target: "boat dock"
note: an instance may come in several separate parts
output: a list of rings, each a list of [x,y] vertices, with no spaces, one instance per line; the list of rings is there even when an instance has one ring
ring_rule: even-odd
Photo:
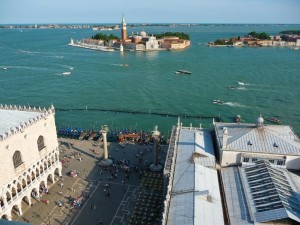
[[[98,45],[93,45],[80,42],[74,43],[72,40],[68,45],[70,46],[82,48],[93,50],[101,51],[110,52],[115,51],[115,49],[111,47],[104,46]]]
[[[136,114],[143,115],[148,114],[166,117],[176,117],[181,116],[184,118],[204,119],[210,119],[208,118],[219,120],[219,116],[213,115],[202,115],[184,114],[180,113],[178,114],[167,112],[169,113],[163,112],[156,112],[148,111],[150,112],[142,111],[138,111],[126,109],[114,109],[94,108],[89,108],[85,107],[87,108],[56,108],[56,111],[90,111],[109,112],[117,113]]]

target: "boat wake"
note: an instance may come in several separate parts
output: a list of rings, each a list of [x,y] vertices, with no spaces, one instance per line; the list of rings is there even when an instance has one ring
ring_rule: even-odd
[[[114,66],[127,67],[130,65],[128,64],[110,64]]]
[[[29,54],[38,54],[42,52],[40,52],[29,51],[25,50],[19,49],[19,52]]]
[[[244,105],[236,102],[225,102],[222,104],[227,105],[231,107],[235,107],[246,108],[248,107]]]

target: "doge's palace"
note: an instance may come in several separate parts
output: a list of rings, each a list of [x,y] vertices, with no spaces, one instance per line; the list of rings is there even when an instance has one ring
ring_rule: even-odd
[[[56,134],[55,117],[55,110],[53,106],[47,109],[38,108],[26,106],[1,105],[0,106],[0,218],[5,219],[12,220],[17,216],[21,216],[25,210],[32,206],[35,202],[39,201],[39,196],[49,191],[48,188],[53,184],[61,174],[62,167],[59,158],[58,140]]]

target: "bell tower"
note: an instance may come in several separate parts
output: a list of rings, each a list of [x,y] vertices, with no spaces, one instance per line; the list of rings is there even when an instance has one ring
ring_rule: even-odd
[[[124,17],[124,16],[123,14],[122,21],[122,42],[124,42],[127,38],[127,34],[126,23]]]

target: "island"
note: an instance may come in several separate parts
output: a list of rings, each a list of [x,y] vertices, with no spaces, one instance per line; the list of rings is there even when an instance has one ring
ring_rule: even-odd
[[[283,31],[276,35],[270,35],[264,32],[260,33],[253,31],[244,36],[230,37],[232,38],[226,39],[218,39],[212,42],[208,42],[208,46],[216,47],[223,46],[233,47],[250,46],[273,47],[281,46],[282,47],[290,47],[295,49],[299,49],[300,45],[300,30],[292,30],[290,31]]]
[[[108,35],[98,33],[90,38],[86,38],[78,41],[71,40],[71,41],[68,45],[76,47],[88,48],[88,49],[104,51],[113,51],[118,50],[122,52],[125,51],[150,51],[171,50],[175,50],[184,49],[190,46],[189,35],[182,32],[169,32],[158,34],[153,34],[149,35],[144,31],[134,34],[127,36],[127,28],[126,23],[124,17],[122,18],[121,33],[121,38],[118,37],[112,34]]]

